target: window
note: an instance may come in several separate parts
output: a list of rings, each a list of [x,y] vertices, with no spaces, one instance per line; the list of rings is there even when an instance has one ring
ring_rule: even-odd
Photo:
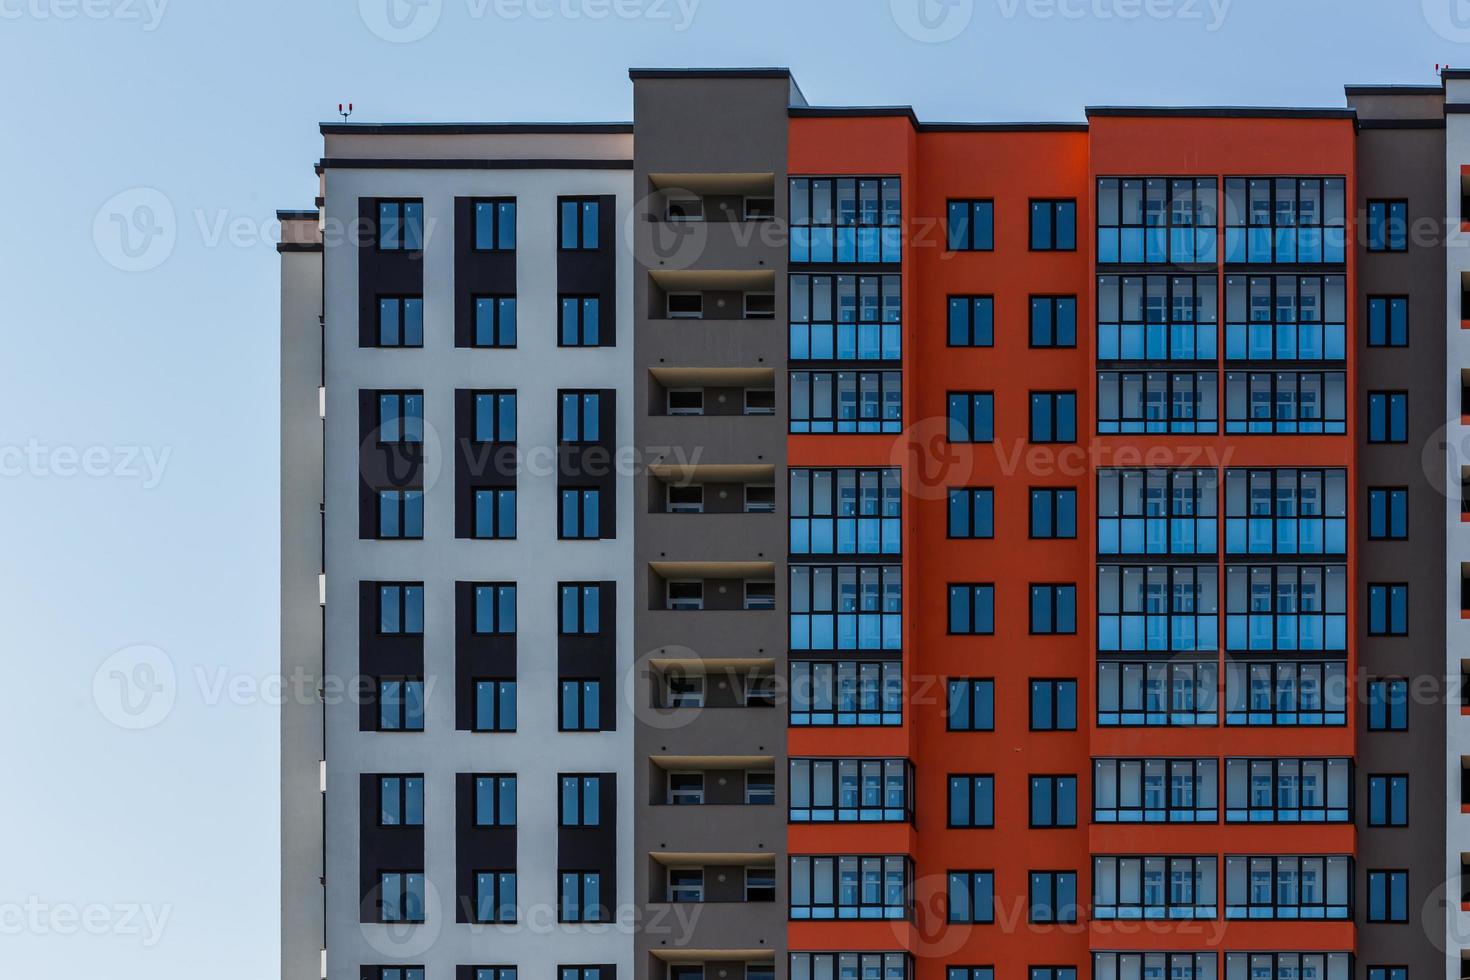
[[[1230,952],[1225,954],[1226,964],[1225,980],[1298,980],[1309,976],[1318,980],[1350,980],[1352,953],[1301,953],[1295,952],[1263,953]],[[1375,967],[1368,967],[1369,980],[1406,980],[1405,976],[1374,976]]]
[[[1217,859],[1212,856],[1127,856],[1123,857],[1093,857],[1093,918],[1097,920],[1184,919],[1214,919],[1217,915]]]
[[[558,970],[560,980],[604,980],[602,966],[560,966]],[[609,976],[606,980],[611,980],[611,976],[615,974],[615,967],[611,967]]]
[[[1214,726],[1218,724],[1217,695],[1217,666],[1215,662],[1153,662],[1145,663],[1108,661],[1099,664],[1097,670],[1097,724],[1101,727],[1167,727]]]
[[[775,215],[775,198],[770,196],[748,196],[743,199],[743,218],[748,221],[773,219]]]
[[[475,690],[475,712],[473,730],[479,732],[512,732],[516,730],[516,682],[512,680],[476,680],[474,684]]]
[[[791,661],[790,668],[789,724],[794,727],[817,726],[896,726],[902,724],[903,697],[901,662],[895,661],[845,661],[827,662]]]
[[[1367,972],[1368,980],[1407,980],[1408,972],[1407,967],[1370,966]]]
[[[1030,397],[1030,421],[1029,438],[1032,443],[1075,443],[1077,438],[1076,425],[1076,392],[1031,392]]]
[[[424,779],[422,774],[409,775],[386,775],[378,777],[379,795],[379,814],[378,825],[382,827],[405,826],[424,826]]]
[[[1370,200],[1367,205],[1367,251],[1372,252],[1407,252],[1407,202],[1402,200]]]
[[[949,296],[948,301],[948,347],[992,347],[994,343],[994,302],[992,296]]]
[[[1075,296],[1031,296],[1030,301],[1030,347],[1035,348],[1076,348],[1076,337],[1077,302]]]
[[[1408,396],[1406,392],[1370,392],[1368,396],[1368,442],[1373,443],[1403,443],[1407,441],[1407,400]]]
[[[1225,919],[1347,920],[1349,913],[1351,858],[1344,856],[1264,856],[1230,855],[1226,857],[1225,896]]]
[[[474,605],[474,633],[481,635],[513,635],[516,631],[516,606],[517,590],[515,584],[501,583],[497,584],[477,584],[473,586]]]
[[[769,771],[751,771],[745,773],[745,794],[744,801],[746,805],[760,805],[765,806],[774,805],[775,799],[775,786],[774,773]]]
[[[746,388],[744,392],[744,415],[749,416],[766,416],[775,414],[775,393],[774,388]]]
[[[476,827],[516,827],[517,779],[515,775],[485,775],[475,777],[474,818]]]
[[[948,589],[948,633],[952,635],[994,635],[994,586],[990,584],[949,584]]]
[[[698,772],[670,772],[668,776],[667,804],[677,806],[702,805],[705,801],[704,775]]]
[[[1225,376],[1226,400],[1226,432],[1252,434],[1340,434],[1346,431],[1345,376],[1343,372],[1227,372]]]
[[[390,444],[421,444],[424,438],[423,395],[422,391],[381,391],[377,394],[378,422],[377,441],[379,445]]]
[[[789,917],[793,920],[899,920],[907,918],[910,908],[910,887],[911,869],[908,859],[902,856],[794,856],[790,858],[790,900]]]
[[[1407,619],[1408,585],[1403,583],[1393,584],[1369,584],[1368,589],[1368,636],[1404,636],[1408,634]]]
[[[946,971],[946,980],[994,980],[994,968],[987,966],[947,966]]]
[[[600,439],[601,391],[561,391],[558,395],[558,430],[560,442],[578,444],[598,443]]]
[[[774,486],[747,485],[744,489],[744,513],[773,513],[775,509]]]
[[[1408,296],[1370,296],[1368,300],[1368,322],[1367,345],[1371,347],[1408,347]]]
[[[683,674],[676,669],[664,674],[664,706],[668,708],[702,708],[705,703],[705,676],[701,674]]]
[[[512,539],[516,537],[516,489],[475,489],[474,494],[474,537],[480,539]]]
[[[1226,649],[1231,650],[1322,650],[1339,651],[1347,649],[1346,625],[1347,571],[1342,565],[1227,565],[1226,570]]]
[[[746,707],[770,708],[775,706],[775,678],[770,675],[746,674],[743,681],[743,702]]]
[[[401,347],[423,347],[423,301],[421,296],[379,296],[378,301],[378,319],[377,346],[386,348]]]
[[[1218,650],[1218,575],[1216,565],[1098,565],[1096,618],[1098,649],[1106,652]]]
[[[599,584],[585,583],[560,583],[559,588],[560,604],[559,631],[562,635],[597,634],[601,632],[600,625],[601,588]]]
[[[1077,633],[1076,614],[1076,586],[1069,584],[1031,584],[1030,589],[1030,631],[1032,635],[1064,634],[1071,635]]]
[[[560,791],[559,826],[564,827],[600,827],[600,803],[601,777],[596,775],[563,774],[559,777]]]
[[[906,759],[818,759],[791,759],[789,765],[790,782],[789,820],[794,823],[905,822],[912,816],[912,771]]]
[[[1109,178],[1097,180],[1097,262],[1102,263],[1137,263],[1212,264],[1216,263],[1217,185],[1215,178],[1159,177]]]
[[[993,871],[949,871],[947,878],[947,922],[952,923],[988,924],[994,922],[994,892]]]
[[[701,903],[704,899],[704,873],[702,869],[694,868],[669,868],[666,877],[666,901],[677,903]]]
[[[1345,759],[1322,759],[1264,758],[1262,759],[1226,759],[1226,823],[1344,823],[1351,819],[1351,762]]]
[[[1076,200],[1031,200],[1030,205],[1030,241],[1029,246],[1032,251],[1074,251],[1076,247]]]
[[[514,348],[517,342],[517,301],[514,295],[474,296],[475,321],[473,346],[484,348]]]
[[[948,537],[958,539],[988,539],[994,537],[994,491],[990,488],[950,488],[948,492]]]
[[[600,330],[600,300],[599,296],[579,295],[560,296],[560,327],[558,344],[562,347],[595,347],[604,345]]]
[[[792,651],[825,650],[899,650],[902,637],[902,570],[900,565],[794,565],[789,568],[789,644]]]
[[[1188,433],[1212,434],[1218,431],[1218,385],[1216,372],[1171,372],[1167,371],[1127,372],[1104,371],[1098,373],[1097,431],[1101,434]]]
[[[863,978],[867,980],[910,980],[912,972],[908,954],[900,952],[854,952],[835,953],[790,953],[790,980],[830,980],[835,977],[846,978]],[[746,980],[758,980],[750,976],[748,965]],[[977,976],[972,980],[993,980]],[[971,980],[971,978],[955,978],[950,980]],[[771,980],[768,976],[759,980]]]
[[[424,592],[422,583],[377,583],[378,605],[378,633],[385,635],[422,635],[424,614]]]
[[[595,250],[600,247],[599,238],[600,201],[595,198],[582,199],[570,198],[559,198],[559,242],[561,250]]]
[[[992,828],[994,824],[994,810],[995,798],[994,777],[990,775],[949,775],[948,780],[948,827],[953,828]]]
[[[421,870],[409,871],[380,871],[378,901],[379,921],[386,923],[420,923],[425,922],[424,875]]]
[[[1225,207],[1226,263],[1344,263],[1346,250],[1344,179],[1336,178],[1263,177],[1227,178]]]
[[[421,200],[380,200],[377,207],[378,213],[377,246],[380,251],[422,251],[424,240],[423,204]]]
[[[559,488],[560,501],[558,531],[559,538],[566,540],[575,539],[596,539],[601,537],[599,532],[600,492],[597,488]]]
[[[1077,826],[1077,777],[1072,775],[1058,776],[1031,776],[1029,782],[1029,827],[1034,828],[1072,828]]]
[[[1217,277],[1212,275],[1102,275],[1097,278],[1098,361],[1214,361],[1217,353],[1218,312]]]
[[[423,490],[379,490],[377,494],[378,506],[378,539],[423,539]]]
[[[1370,488],[1368,495],[1368,538],[1375,540],[1404,540],[1408,539],[1407,520],[1408,488]]]
[[[666,391],[666,412],[672,416],[698,416],[704,414],[704,394],[703,389],[671,389]]]
[[[776,897],[775,878],[774,867],[746,867],[744,871],[744,901],[749,902],[774,902]],[[746,980],[750,980],[748,972]]]
[[[1394,827],[1408,826],[1408,775],[1369,775],[1368,780],[1368,826]]]
[[[994,247],[993,218],[994,214],[994,205],[992,200],[950,200],[947,204],[947,244],[950,251],[991,251]]]
[[[953,443],[980,442],[992,442],[994,438],[994,395],[989,392],[950,392],[947,399],[948,409],[947,439]]]
[[[424,681],[420,678],[399,678],[385,677],[378,681],[379,707],[379,731],[424,731]]]
[[[1227,662],[1226,691],[1227,706],[1226,725],[1325,726],[1341,726],[1346,724],[1347,684],[1343,662],[1286,661],[1271,663]]]
[[[560,871],[559,876],[559,895],[558,922],[604,922],[606,910],[600,903],[601,873],[594,872]]]
[[[665,216],[667,221],[703,221],[705,217],[703,199],[697,196],[671,193],[667,198]]]
[[[1098,474],[1097,527],[1098,553],[1104,555],[1214,555],[1217,551],[1217,471],[1210,469],[1100,469]]]
[[[1150,759],[1098,759],[1093,762],[1093,822],[1115,824],[1172,823],[1215,823],[1218,819],[1217,779],[1219,766],[1215,759],[1154,758]]]
[[[1347,525],[1346,518],[1347,482],[1345,469],[1293,469],[1259,470],[1230,469],[1225,474],[1226,548],[1228,554],[1345,554],[1347,549]]]
[[[994,681],[990,679],[961,678],[947,680],[946,715],[947,731],[994,731]]]
[[[901,276],[895,275],[800,275],[789,276],[789,359],[794,360],[898,360],[901,356],[901,329],[902,307]]]
[[[1346,357],[1346,286],[1344,276],[1235,275],[1225,278],[1226,306],[1226,359],[1252,361],[1268,360],[1341,361]]]
[[[775,610],[775,589],[774,582],[766,581],[745,581],[744,586],[744,602],[743,609],[748,610]]]
[[[702,319],[704,315],[703,308],[703,294],[696,292],[671,292],[666,295],[666,317],[670,319]]]
[[[474,247],[476,251],[513,251],[516,247],[516,200],[507,198],[478,200],[473,202],[474,214]]]
[[[1094,980],[1161,980],[1166,977],[1172,980],[1215,980],[1217,973],[1217,955],[1214,951],[1204,952],[1161,952],[1096,952],[1092,954]],[[1249,975],[1257,980],[1275,980],[1270,973],[1253,972]],[[1309,976],[1316,980],[1329,980],[1324,972],[1306,972],[1301,976]],[[1228,980],[1246,980],[1245,976],[1232,974]],[[1344,980],[1348,978],[1334,975],[1330,980]]]
[[[517,876],[514,871],[475,871],[475,921],[479,923],[513,923],[517,921],[518,911],[516,904]]]
[[[1402,679],[1375,679],[1368,681],[1367,690],[1368,714],[1368,730],[1373,731],[1407,731],[1407,682]]]
[[[900,469],[790,469],[789,524],[789,549],[791,554],[898,554],[901,550],[901,502]]]
[[[1077,684],[1075,680],[1032,679],[1030,683],[1029,712],[1029,726],[1031,731],[1074,731],[1077,727]]]
[[[396,967],[383,966],[376,968],[375,972],[370,974],[374,980],[424,980],[424,968],[420,966],[410,966]],[[495,978],[477,977],[477,980],[495,980]],[[512,967],[512,976],[507,980],[515,980]]]
[[[901,430],[902,408],[901,371],[795,371],[790,373],[790,433],[897,433]]]
[[[473,393],[474,405],[474,440],[484,443],[514,443],[517,439],[517,397],[515,391],[482,391]]]
[[[496,967],[474,967],[473,980],[517,980],[517,968],[512,966],[500,966]]]
[[[686,611],[703,609],[703,581],[668,581],[667,586],[666,604],[668,609]]]
[[[1030,966],[1028,972],[1028,980],[1077,980],[1077,968],[1069,966]]]
[[[1069,871],[1033,871],[1029,874],[1028,897],[1028,921],[1032,923],[1076,923],[1078,919],[1077,886],[1076,873]],[[1037,970],[1051,968],[1032,968],[1032,980],[1036,980]]]
[[[600,682],[596,680],[577,680],[565,679],[560,682],[559,727],[560,731],[600,731]]]
[[[794,263],[896,263],[901,260],[902,244],[901,211],[901,183],[897,177],[800,177],[790,179],[790,261]]]

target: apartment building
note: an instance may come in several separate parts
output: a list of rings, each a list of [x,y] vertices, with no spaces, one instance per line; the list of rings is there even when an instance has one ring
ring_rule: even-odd
[[[367,980],[1003,980],[1461,980],[1462,759],[1459,684],[1470,551],[1454,547],[1466,479],[1450,405],[1470,389],[1455,351],[1469,275],[1444,243],[1449,204],[1470,198],[1470,152],[1455,137],[1470,71],[1429,86],[1349,86],[1344,108],[1093,107],[1069,123],[926,123],[906,107],[814,107],[786,69],[632,70],[633,124],[325,124],[317,210],[282,213],[282,668],[321,682],[321,699],[282,711],[283,977]]]

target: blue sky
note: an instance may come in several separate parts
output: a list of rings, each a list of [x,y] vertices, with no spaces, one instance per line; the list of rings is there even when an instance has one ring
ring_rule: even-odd
[[[13,693],[0,719],[8,802],[0,810],[0,975],[165,980],[207,973],[215,980],[257,980],[276,971],[276,710],[270,684],[277,662],[277,256],[270,242],[274,209],[312,205],[319,122],[350,99],[355,121],[630,119],[629,66],[790,65],[813,104],[909,103],[930,120],[1079,119],[1086,103],[1341,105],[1343,82],[1433,82],[1436,61],[1470,66],[1470,2],[1458,0],[972,0],[922,0],[845,0],[417,0],[252,0],[0,0],[0,173],[4,343],[0,370],[0,498],[3,508],[4,640]],[[136,219],[128,238],[159,230],[136,255],[124,248],[113,214]],[[124,681],[155,696],[123,703]]]

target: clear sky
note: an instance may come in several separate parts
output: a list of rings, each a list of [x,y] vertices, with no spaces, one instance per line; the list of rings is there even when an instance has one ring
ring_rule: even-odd
[[[630,119],[629,66],[791,66],[812,104],[911,103],[925,120],[1076,120],[1087,103],[1342,105],[1343,83],[1433,83],[1435,62],[1470,65],[1470,1],[1454,0],[1006,0],[810,0],[416,0],[0,0],[0,324],[0,569],[3,648],[12,690],[0,720],[0,976],[36,978],[259,980],[277,971],[277,713],[269,682],[277,664],[277,381],[278,259],[270,240],[274,209],[312,206],[320,122],[350,99],[355,121]]]

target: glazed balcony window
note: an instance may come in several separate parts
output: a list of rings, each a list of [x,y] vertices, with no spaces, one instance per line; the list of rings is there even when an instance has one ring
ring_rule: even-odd
[[[1225,954],[1226,964],[1225,980],[1351,980],[1351,954],[1346,952],[1330,953],[1284,952],[1230,952]]]
[[[1217,649],[1218,613],[1218,575],[1214,565],[1101,565],[1098,569],[1097,626],[1099,651],[1180,651]]]
[[[902,615],[902,568],[897,565],[793,566],[790,570],[790,648],[794,651],[864,650],[899,650],[901,643]]]
[[[1215,823],[1218,819],[1218,764],[1216,759],[1156,758],[1152,759],[1099,759],[1094,761],[1093,784],[1093,822],[1098,823],[1134,824],[1147,823]]]
[[[815,759],[790,759],[790,787],[789,820],[794,823],[871,822],[906,822],[912,818],[913,792],[911,767],[906,759]]]
[[[1098,665],[1097,722],[1100,727],[1215,726],[1218,722],[1217,704],[1218,682],[1217,664],[1211,661],[1199,663],[1173,662],[1131,663],[1105,662]]]
[[[901,663],[897,661],[791,661],[790,668],[789,724],[794,727],[898,726],[902,724],[903,697]]]
[[[901,430],[902,408],[901,372],[895,371],[812,371],[792,371],[790,375],[790,433],[897,433]]]
[[[1208,980],[1217,980],[1217,955],[1213,952],[1162,952],[1093,952],[1093,980]],[[1250,980],[1273,980],[1269,978],[1255,977],[1254,973]],[[1320,976],[1312,976],[1309,980],[1325,980]],[[1231,980],[1248,980],[1243,977]],[[1344,977],[1332,980],[1348,980]]]
[[[1226,724],[1258,726],[1343,726],[1346,722],[1347,682],[1345,664],[1341,662],[1305,661],[1283,661],[1264,663],[1244,663],[1233,661],[1226,664]]]
[[[793,952],[790,956],[790,980],[907,980],[911,976],[908,954],[899,952],[841,952],[837,953]],[[746,978],[751,980],[750,971],[747,967]]]
[[[797,263],[896,263],[901,262],[902,242],[901,215],[901,187],[899,177],[799,177],[790,179],[790,262]]]
[[[1217,476],[1215,470],[1107,469],[1098,471],[1098,553],[1104,555],[1211,555],[1217,552]]]
[[[911,868],[908,858],[898,855],[876,856],[820,855],[816,856],[793,856],[790,860],[790,919],[797,920],[895,920],[908,918],[911,911],[910,896]]]
[[[1347,644],[1347,575],[1345,565],[1233,565],[1226,568],[1226,649],[1232,651],[1344,651]]]
[[[1225,259],[1226,263],[1279,264],[1308,263],[1343,263],[1347,257],[1344,178],[1261,177],[1227,177],[1225,184]]]
[[[1226,821],[1230,823],[1300,823],[1347,822],[1351,819],[1351,761],[1347,759],[1326,759],[1262,758],[1258,759],[1230,759],[1226,761]]]
[[[1152,360],[1215,360],[1217,351],[1218,311],[1216,276],[1166,275],[1128,276],[1099,275],[1097,289],[1098,359],[1103,361]]]
[[[1339,555],[1346,554],[1346,471],[1341,469],[1317,470],[1226,470],[1226,554]]]
[[[901,324],[902,306],[901,277],[897,275],[800,275],[789,276],[789,355],[791,360],[899,360],[901,356]]]
[[[1218,432],[1218,390],[1217,375],[1214,371],[1191,372],[1150,371],[1146,372],[1098,372],[1097,430],[1099,434],[1212,434]]]
[[[1226,355],[1227,360],[1267,360],[1340,361],[1346,358],[1346,309],[1345,276],[1308,276],[1232,275],[1225,278]]]
[[[1099,920],[1169,920],[1214,919],[1218,914],[1217,859],[1212,856],[1121,856],[1093,858],[1093,918]]]
[[[1097,190],[1097,262],[1102,263],[1130,263],[1214,264],[1216,260],[1218,199],[1216,178],[1133,177],[1135,178],[1099,178]]]
[[[901,500],[900,471],[895,468],[882,469],[794,469],[790,471],[789,526],[789,548],[792,555],[873,554],[899,554],[901,550]]]
[[[1225,372],[1225,432],[1231,434],[1340,434],[1346,431],[1345,372],[1260,371],[1262,372]]]
[[[1230,855],[1225,858],[1225,918],[1265,920],[1345,920],[1349,918],[1351,886],[1351,858],[1344,856],[1276,856]]]

